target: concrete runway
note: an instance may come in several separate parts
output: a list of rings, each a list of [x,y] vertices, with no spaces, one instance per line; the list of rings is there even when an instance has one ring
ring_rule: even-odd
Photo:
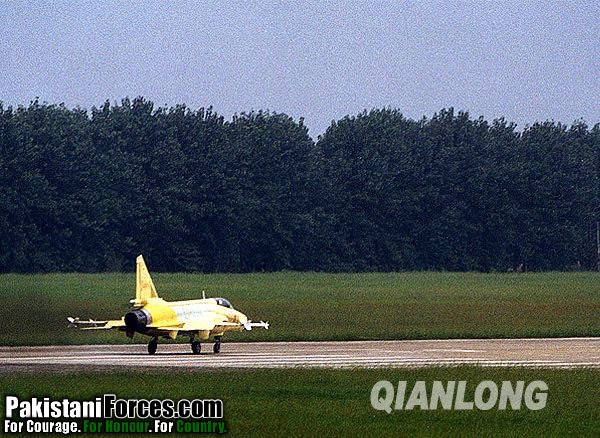
[[[564,368],[587,367],[600,368],[600,338],[548,338],[542,339],[428,340],[394,341],[312,342],[283,342],[223,343],[220,354],[212,354],[212,343],[203,343],[201,355],[193,355],[188,344],[161,343],[155,356],[147,355],[146,344],[27,347],[0,347],[0,372],[5,373],[13,371],[46,371],[157,369],[175,368],[192,370],[199,368],[290,368],[295,367],[314,368],[391,367],[396,368],[444,365],[511,366]]]

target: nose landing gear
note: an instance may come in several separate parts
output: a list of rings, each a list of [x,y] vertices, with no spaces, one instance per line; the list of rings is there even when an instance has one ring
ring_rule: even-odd
[[[215,337],[215,343],[213,347],[213,351],[216,355],[217,354],[220,352],[221,346],[221,337],[219,336],[220,337]]]

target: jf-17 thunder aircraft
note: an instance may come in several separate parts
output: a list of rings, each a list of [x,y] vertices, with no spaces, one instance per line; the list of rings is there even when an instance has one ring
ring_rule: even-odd
[[[174,339],[179,335],[189,336],[193,354],[199,354],[201,350],[200,342],[196,338],[207,340],[212,335],[215,341],[213,348],[214,353],[220,353],[222,335],[227,331],[251,330],[255,327],[269,328],[269,324],[265,322],[252,322],[242,313],[234,309],[229,301],[224,298],[205,298],[194,300],[168,302],[159,297],[141,254],[136,260],[136,297],[130,301],[132,309],[119,320],[96,321],[91,319],[83,321],[78,318],[68,317],[69,326],[86,330],[107,330],[112,329],[122,331],[130,338],[137,332],[151,337],[148,347],[148,353],[152,355],[156,352],[158,344],[158,338]]]

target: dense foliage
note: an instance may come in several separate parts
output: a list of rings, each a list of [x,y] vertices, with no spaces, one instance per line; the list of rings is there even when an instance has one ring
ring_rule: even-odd
[[[171,108],[157,108],[143,97],[86,111],[33,102],[27,107],[0,107],[0,271],[95,271],[132,269],[134,257],[143,252],[153,270],[183,271],[362,270],[483,270],[592,268],[595,264],[595,225],[600,216],[600,127],[576,123],[570,126],[553,122],[537,123],[520,131],[504,120],[471,119],[467,113],[443,110],[429,119],[414,121],[391,109],[375,110],[333,122],[315,144],[301,120],[297,122],[285,115],[263,112],[237,115],[229,122],[208,108],[193,111],[182,105]]]

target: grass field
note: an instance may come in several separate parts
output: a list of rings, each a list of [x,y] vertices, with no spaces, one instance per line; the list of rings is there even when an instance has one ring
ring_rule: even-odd
[[[284,370],[231,371],[219,370],[178,374],[130,373],[105,373],[56,376],[20,374],[0,377],[3,404],[5,393],[23,398],[43,395],[55,398],[90,399],[104,393],[114,393],[121,398],[221,398],[224,402],[224,414],[229,436],[537,436],[600,436],[600,404],[598,400],[600,377],[598,370],[550,370],[455,368],[430,368],[413,370]],[[536,411],[526,409],[514,410],[465,411],[421,410],[383,412],[374,410],[370,403],[370,390],[378,380],[398,381],[406,380],[410,389],[417,380],[431,381],[466,380],[470,389],[483,380],[493,380],[499,385],[504,380],[545,381],[549,387],[546,408]],[[473,388],[466,391],[472,401]]]
[[[153,278],[160,295],[167,300],[198,298],[204,289],[208,296],[223,296],[229,298],[235,306],[254,319],[270,321],[272,329],[230,334],[226,340],[337,340],[493,337],[600,336],[600,273],[532,273],[524,274],[426,273],[378,273],[355,274],[292,273],[242,274],[154,274]],[[0,275],[0,345],[32,345],[39,344],[129,342],[122,333],[80,332],[67,328],[66,317],[118,318],[128,311],[128,299],[133,297],[135,274],[92,274]],[[136,336],[137,342],[147,340]]]

